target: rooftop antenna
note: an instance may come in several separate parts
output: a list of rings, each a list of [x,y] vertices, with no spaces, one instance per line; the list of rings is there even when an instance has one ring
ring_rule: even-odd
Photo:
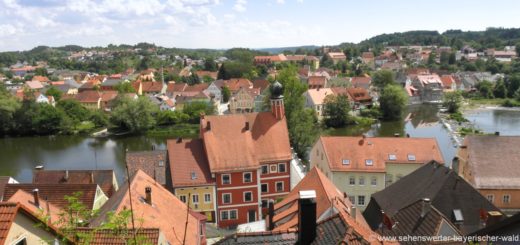
[[[130,181],[130,177],[128,165],[125,161],[126,174],[127,174],[128,193],[129,197],[131,214],[132,228],[132,234],[133,236],[134,244],[137,244],[136,233],[135,226],[134,213],[132,199]],[[128,149],[125,150],[125,156],[128,151]]]

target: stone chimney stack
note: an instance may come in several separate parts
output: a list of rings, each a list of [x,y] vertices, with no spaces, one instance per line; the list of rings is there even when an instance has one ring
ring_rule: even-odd
[[[152,190],[150,186],[147,186],[145,189],[145,202],[150,205],[152,205],[152,198],[151,193],[152,195]]]
[[[298,245],[310,245],[314,240],[316,236],[316,226],[317,228],[316,219],[316,192],[313,190],[309,190],[305,191],[299,191],[298,210],[298,232]]]
[[[35,206],[40,207],[39,198],[39,189],[35,188],[37,189],[33,189],[33,193],[34,203]]]
[[[424,218],[431,209],[431,200],[428,198],[424,198],[423,197],[422,202],[421,217]]]

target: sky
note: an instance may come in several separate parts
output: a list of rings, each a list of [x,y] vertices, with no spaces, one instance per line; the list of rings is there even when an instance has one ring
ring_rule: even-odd
[[[73,44],[88,47],[112,44],[135,44],[141,42],[148,42],[167,47],[190,48],[210,48],[225,49],[235,47],[260,48],[308,45],[333,45],[345,42],[358,42],[379,34],[418,30],[436,30],[440,32],[450,29],[473,30],[484,30],[488,27],[520,27],[520,0],[496,0],[492,1],[474,0],[441,0],[437,1],[415,0],[226,0],[26,0],[0,0],[0,51],[28,50],[39,45],[58,46]]]

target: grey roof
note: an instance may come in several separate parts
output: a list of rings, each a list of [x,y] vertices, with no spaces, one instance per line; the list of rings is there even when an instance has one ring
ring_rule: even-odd
[[[372,195],[370,202],[363,214],[369,225],[374,229],[378,227],[382,220],[381,210],[391,217],[404,207],[424,198],[429,198],[433,206],[442,213],[446,217],[452,217],[453,210],[460,209],[464,218],[464,222],[461,227],[461,230],[465,235],[479,229],[480,221],[480,210],[483,209],[487,211],[498,211],[500,210],[496,207],[456,173],[448,168],[433,161],[424,165],[415,171],[382,190]]]
[[[122,82],[124,80],[120,79],[107,79],[100,85],[103,86],[115,86]]]

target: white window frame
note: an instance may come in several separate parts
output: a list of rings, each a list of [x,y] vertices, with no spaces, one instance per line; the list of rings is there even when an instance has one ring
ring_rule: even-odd
[[[348,159],[342,159],[342,165],[350,165],[350,160]]]
[[[364,186],[365,184],[365,177],[364,176],[360,176],[358,179],[358,183],[360,186]]]
[[[281,173],[286,173],[287,172],[286,163],[278,163],[278,172]],[[281,168],[279,167],[283,165],[284,167],[283,166],[284,170],[285,171],[280,171]]]
[[[284,183],[283,181],[277,181],[275,184],[275,191],[277,192],[284,192],[285,188]],[[282,190],[280,191],[278,189],[278,184],[281,183],[282,185]]]
[[[243,183],[252,183],[253,181],[253,176],[252,172],[244,172],[243,175]],[[249,174],[250,176],[250,181],[246,182],[246,177],[245,179],[246,174]]]
[[[358,196],[357,197],[357,206],[365,206],[366,204],[366,197],[364,195],[360,195]],[[360,202],[361,198],[359,197],[362,197],[363,203],[364,204],[360,204]]]
[[[194,204],[198,204],[199,202],[199,195],[197,194],[193,194],[192,197],[192,203]]]
[[[222,185],[230,185],[231,183],[231,174],[222,174],[221,177],[221,181]],[[224,180],[224,176],[228,176],[229,178],[229,183],[225,183]]]
[[[371,178],[371,186],[377,186],[377,181],[378,183],[377,179],[378,178],[374,176],[372,177]]]
[[[356,177],[354,176],[349,176],[349,185],[351,186],[355,186],[356,181]],[[353,184],[352,181],[351,180],[353,180]]]
[[[408,154],[407,157],[408,161],[416,161],[416,157],[415,154]]]
[[[511,203],[511,195],[509,194],[505,194],[504,196],[503,194],[503,198],[502,200],[503,204],[507,204]],[[507,198],[507,203],[506,200],[506,196]]]
[[[368,166],[373,166],[373,160],[371,159],[366,159],[365,161],[365,165]]]
[[[181,202],[186,203],[188,202],[186,202],[187,198],[186,200],[186,195],[179,195],[179,200],[181,200]],[[184,198],[184,202],[183,200]]]
[[[272,173],[277,173],[278,171],[278,165],[276,164],[271,164],[269,168],[271,174]],[[274,170],[273,168],[274,166]]]
[[[261,193],[269,193],[269,184],[267,183],[261,183]],[[262,186],[265,185],[266,187],[266,191],[264,191],[266,192],[262,191]]]
[[[397,158],[396,154],[389,154],[388,156],[388,160],[391,161],[396,161],[397,159]]]
[[[494,194],[487,194],[486,197],[486,199],[492,203],[494,203]]]
[[[269,174],[269,165],[262,165],[261,168],[261,169],[262,172],[260,173],[265,174]],[[266,170],[264,173],[264,166]]]
[[[205,193],[204,196],[204,203],[211,203],[211,194],[209,193]],[[208,202],[207,197],[209,197],[209,201]]]
[[[231,204],[232,202],[232,193],[222,193],[222,203],[225,204]],[[225,198],[224,197],[225,195],[229,195],[229,200],[230,200],[229,202],[225,202]]]
[[[230,220],[229,214],[229,210],[223,210],[221,211],[220,212],[220,219],[223,220]],[[226,213],[227,218],[224,218],[224,215],[222,214]]]
[[[237,220],[238,218],[238,210],[236,209],[230,209],[232,210],[228,210],[229,214],[229,220]],[[232,219],[231,216],[231,212],[234,211],[235,213],[235,218]]]
[[[254,200],[252,191],[245,191],[247,192],[243,192],[243,202],[247,203],[252,202],[254,201],[252,200]],[[246,194],[249,193],[251,194],[251,200],[249,201],[246,200]]]

